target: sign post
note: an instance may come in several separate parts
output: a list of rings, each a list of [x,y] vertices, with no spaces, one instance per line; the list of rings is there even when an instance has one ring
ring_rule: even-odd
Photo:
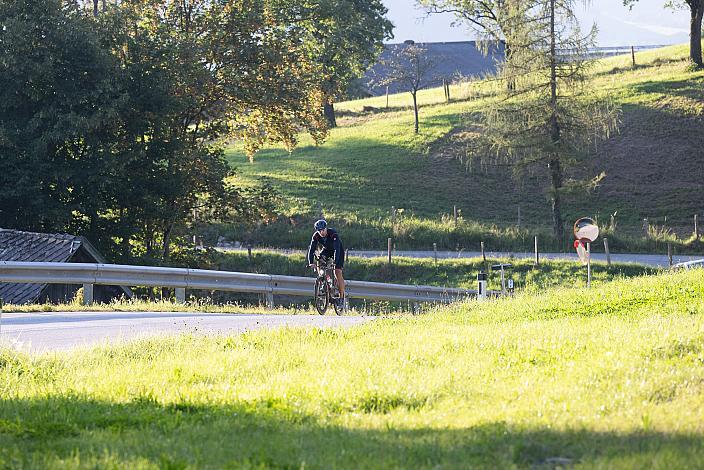
[[[599,234],[599,228],[593,219],[586,217],[582,217],[575,222],[573,230],[575,238],[574,246],[582,263],[587,265],[587,287],[591,287],[591,258],[590,253],[591,243],[597,239]]]

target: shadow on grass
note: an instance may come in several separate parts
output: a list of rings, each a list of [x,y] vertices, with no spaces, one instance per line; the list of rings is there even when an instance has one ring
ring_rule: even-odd
[[[471,467],[552,467],[574,463],[640,468],[658,463],[663,467],[701,467],[704,462],[704,441],[700,434],[664,433],[645,430],[633,433],[600,432],[585,430],[558,431],[546,428],[523,428],[499,422],[466,428],[444,429],[440,427],[408,429],[388,425],[383,430],[346,427],[334,424],[334,416],[326,422],[296,409],[294,404],[274,399],[235,404],[230,406],[193,404],[186,402],[163,405],[147,394],[127,403],[100,401],[75,396],[0,400],[0,466],[19,467],[31,466],[50,467],[60,464],[74,466],[117,466],[150,465],[163,468],[208,467],[279,467],[283,468],[322,467],[402,467],[406,468],[425,467],[466,468]]]

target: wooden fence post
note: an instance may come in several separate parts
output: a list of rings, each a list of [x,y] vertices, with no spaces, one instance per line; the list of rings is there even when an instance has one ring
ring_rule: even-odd
[[[454,223],[455,227],[457,226],[458,214],[457,205],[453,206],[454,219]]]
[[[435,264],[437,264],[438,260],[437,243],[433,243],[434,256]]]
[[[670,242],[668,242],[667,247],[668,262],[670,267],[673,265],[673,261],[672,246]]]
[[[604,238],[604,245],[606,256],[607,262],[607,266],[611,266],[611,261],[609,248],[608,239],[606,238]]]
[[[695,239],[697,240],[699,239],[698,222],[698,216],[696,213],[694,216],[694,231]]]
[[[636,68],[636,64],[635,53],[634,46],[631,46],[631,48],[632,64],[633,68]]]
[[[520,230],[522,221],[521,218],[521,208],[519,204],[517,211],[517,226]]]
[[[480,242],[481,251],[481,255],[484,263],[486,262],[485,249],[485,245],[483,241]]]
[[[391,265],[392,261],[392,238],[388,238],[388,264]]]

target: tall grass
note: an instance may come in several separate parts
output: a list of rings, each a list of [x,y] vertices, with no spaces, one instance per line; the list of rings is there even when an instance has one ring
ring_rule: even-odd
[[[380,320],[349,330],[290,329],[204,338],[189,335],[70,353],[29,356],[6,350],[0,356],[0,466],[42,468],[261,468],[265,467],[308,468],[527,468],[565,466],[593,468],[702,468],[704,457],[704,274],[698,271],[616,281],[591,290],[565,289],[485,303],[471,302],[420,316]]]

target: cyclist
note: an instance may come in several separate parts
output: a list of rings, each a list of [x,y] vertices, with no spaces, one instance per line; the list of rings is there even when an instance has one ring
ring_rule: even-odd
[[[335,272],[340,298],[336,299],[337,305],[344,305],[345,285],[343,276],[344,260],[344,249],[339,234],[333,229],[327,227],[327,223],[323,218],[314,223],[315,230],[308,250],[308,254],[307,258],[309,267],[315,267],[314,256],[319,246],[323,246],[320,255],[329,258],[334,258],[335,266]]]

